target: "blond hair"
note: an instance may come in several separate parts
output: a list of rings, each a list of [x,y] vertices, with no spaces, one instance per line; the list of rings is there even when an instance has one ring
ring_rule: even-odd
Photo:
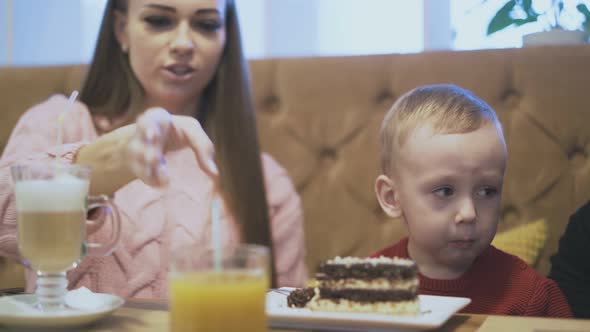
[[[415,88],[398,99],[387,113],[382,123],[379,136],[380,140],[381,165],[384,173],[391,171],[395,153],[402,147],[408,138],[417,128],[427,125],[431,126],[434,134],[451,134],[472,132],[490,123],[494,124],[502,135],[501,125],[493,109],[485,102],[469,91],[454,85],[428,85]]]

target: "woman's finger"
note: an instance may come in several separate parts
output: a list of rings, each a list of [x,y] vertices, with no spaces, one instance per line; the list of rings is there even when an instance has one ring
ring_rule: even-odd
[[[143,129],[142,136],[143,141],[146,145],[146,149],[144,152],[144,158],[146,165],[149,169],[150,181],[160,186],[168,183],[169,179],[164,157],[165,149],[169,136],[169,129],[171,125],[172,117],[165,109],[158,107],[147,109],[138,121],[139,127]]]
[[[215,180],[218,178],[219,171],[214,161],[214,149],[211,141],[199,123],[195,118],[184,116],[172,116],[165,110],[161,108],[150,108],[137,119],[138,139],[143,145],[135,147],[136,157],[139,163],[143,163],[148,170],[139,171],[145,177],[145,181],[161,183],[167,181],[168,175],[165,164],[160,163],[166,151],[188,147],[192,149],[199,165],[207,174]]]
[[[162,144],[157,144],[151,139],[146,139],[146,129],[150,127],[149,123],[138,123],[136,133],[129,143],[127,149],[127,156],[129,167],[136,177],[151,186],[162,186],[167,184],[169,179],[165,168],[165,164],[162,162],[163,158]]]
[[[171,129],[175,131],[186,143],[193,151],[200,166],[208,175],[216,179],[219,174],[219,172],[214,160],[214,148],[213,144],[197,120],[189,117],[175,117],[172,123]]]
[[[151,108],[146,111],[138,120],[139,127],[142,128],[142,139],[147,143],[153,144],[163,149],[165,145],[171,123],[171,116],[164,108]]]

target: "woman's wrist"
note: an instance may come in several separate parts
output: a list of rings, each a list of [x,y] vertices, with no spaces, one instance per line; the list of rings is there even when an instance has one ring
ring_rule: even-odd
[[[126,150],[132,128],[126,128],[124,127],[102,136],[94,142],[80,148],[74,158],[74,163],[90,166],[92,170],[90,188],[90,194],[105,194],[109,196],[126,184],[135,179],[126,162]]]

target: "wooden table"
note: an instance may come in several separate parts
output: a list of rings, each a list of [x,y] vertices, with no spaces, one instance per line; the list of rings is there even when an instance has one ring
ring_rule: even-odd
[[[574,332],[590,331],[590,320],[558,319],[519,317],[456,314],[439,329],[434,331],[455,332],[488,332],[505,331],[532,332],[536,331],[551,332],[563,331]],[[110,316],[92,325],[82,327],[78,329],[67,329],[71,332],[83,331],[94,332],[164,332],[169,330],[169,321],[168,306],[165,300],[151,300],[129,299],[125,305]],[[302,330],[269,329],[268,332],[298,332]],[[0,332],[14,331],[0,327]]]
[[[68,332],[77,331],[100,332],[160,332],[169,330],[169,321],[168,306],[165,300],[151,300],[129,299],[123,307],[114,312],[112,315],[89,326],[85,326],[78,329],[67,329]],[[455,315],[438,331],[452,332],[469,332],[476,331],[482,324],[487,316],[477,315]],[[269,329],[268,332],[293,332],[302,330]],[[11,331],[11,330],[0,327],[0,331]]]

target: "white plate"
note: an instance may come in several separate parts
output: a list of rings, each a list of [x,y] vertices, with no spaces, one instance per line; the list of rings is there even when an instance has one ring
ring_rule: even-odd
[[[439,327],[443,324],[455,313],[463,308],[471,302],[470,298],[419,295],[421,310],[422,314],[415,316],[394,316],[375,314],[357,313],[359,314],[345,313],[319,312],[301,308],[291,308],[287,307],[286,295],[270,291],[267,295],[267,304],[266,308],[269,326],[279,328],[293,328],[323,330],[356,331],[423,331]]]
[[[79,326],[94,322],[110,314],[124,304],[124,300],[117,296],[109,294],[99,293],[93,294],[102,298],[99,300],[105,304],[97,309],[86,309],[82,310],[69,308],[55,313],[47,313],[40,311],[27,311],[20,309],[9,303],[0,300],[0,325],[15,327],[32,328],[55,328]],[[12,300],[18,301],[30,305],[36,302],[36,298],[34,294],[23,294],[21,295],[15,295],[11,296]]]

